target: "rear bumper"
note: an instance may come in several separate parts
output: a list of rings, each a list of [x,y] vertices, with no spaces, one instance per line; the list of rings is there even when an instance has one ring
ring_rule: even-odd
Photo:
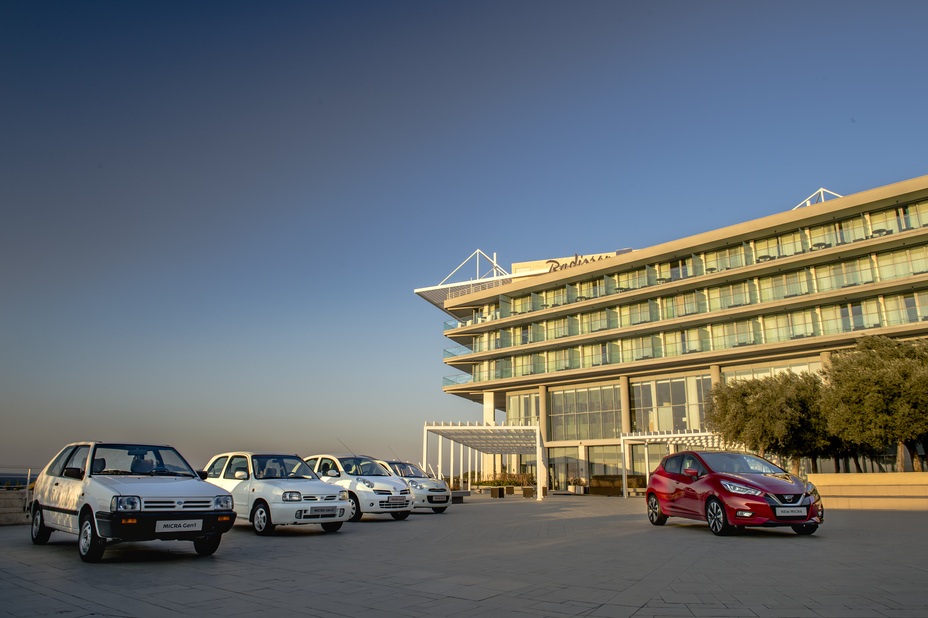
[[[100,537],[130,541],[140,541],[160,539],[167,540],[188,540],[225,533],[232,527],[236,516],[235,511],[157,512],[116,513],[102,512],[96,513],[97,532]]]

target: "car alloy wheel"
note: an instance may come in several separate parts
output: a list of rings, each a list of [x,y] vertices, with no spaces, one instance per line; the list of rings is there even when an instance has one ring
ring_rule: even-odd
[[[667,520],[667,516],[663,514],[658,500],[655,494],[653,493],[648,495],[647,504],[649,522],[656,526],[662,526]]]
[[[92,514],[86,513],[81,516],[80,522],[78,546],[80,556],[83,561],[91,563],[100,561],[105,550],[105,540],[101,538],[96,534],[92,521]]]
[[[33,509],[31,531],[32,542],[37,545],[45,545],[48,541],[52,530],[44,525],[44,520],[42,510],[37,504]]]
[[[363,516],[357,496],[351,492],[349,495],[350,507],[350,514],[349,521],[356,522],[360,520]]]
[[[272,522],[267,505],[262,502],[260,502],[255,505],[252,517],[253,528],[256,534],[264,536],[271,535],[276,527]]]
[[[706,519],[711,531],[718,536],[725,536],[731,533],[732,526],[728,523],[723,504],[717,498],[712,498],[707,502],[706,511]]]

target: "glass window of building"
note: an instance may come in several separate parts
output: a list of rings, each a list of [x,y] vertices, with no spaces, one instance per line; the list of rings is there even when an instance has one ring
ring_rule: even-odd
[[[713,348],[715,350],[725,349],[757,344],[761,342],[760,330],[760,326],[755,317],[750,319],[734,322],[729,322],[721,324],[712,324],[711,329]]]
[[[715,311],[748,305],[752,303],[755,296],[754,291],[754,283],[751,281],[745,281],[727,285],[708,289],[708,302],[710,311]]]
[[[705,312],[707,307],[706,296],[704,290],[698,290],[681,294],[671,297],[666,297],[661,299],[661,313],[663,319],[670,319],[687,316],[698,313]]]
[[[812,280],[811,271],[807,269],[765,277],[761,277],[758,282],[761,303],[804,295],[810,293]]]
[[[515,376],[521,376],[545,373],[545,368],[544,355],[537,354],[531,354],[516,356],[513,359],[513,370]]]
[[[551,340],[563,337],[579,334],[578,319],[576,316],[568,316],[546,321],[546,327],[547,331],[546,336],[547,340]]]
[[[822,365],[820,360],[804,359],[806,360],[795,360],[784,363],[737,367],[726,370],[722,374],[722,379],[727,382],[736,379],[742,380],[759,379],[766,377],[771,377],[786,371],[790,371],[796,374],[806,372],[816,374],[821,370]]]
[[[739,245],[724,249],[705,253],[705,273],[711,273],[744,266],[746,262],[745,257],[746,249],[746,245]]]
[[[623,272],[618,274],[617,291],[622,292],[647,286],[649,284],[648,279],[648,273],[647,268],[641,268],[633,271]]]
[[[928,272],[928,254],[926,245],[879,254],[876,257],[880,280],[888,280]]]
[[[610,324],[609,313],[615,314],[615,309],[603,309],[598,311],[582,314],[580,318],[580,333],[586,334],[608,329],[616,326],[617,321],[613,316],[612,327]]]
[[[865,220],[861,215],[847,220],[820,226],[814,226],[810,228],[810,240],[812,249],[821,249],[867,239]]]
[[[644,301],[629,305],[623,305],[619,307],[620,324],[624,327],[644,323],[650,322],[658,318],[657,305],[655,301]]]
[[[621,447],[617,445],[612,445],[608,446],[591,446],[588,450],[588,458],[590,475],[592,480],[595,481],[595,477],[602,476],[618,476],[622,475],[623,461]]]
[[[547,353],[548,366],[547,367],[548,372],[560,371],[580,368],[580,348],[563,348],[565,349],[549,350]]]
[[[547,290],[544,294],[544,303],[541,308],[555,307],[568,303],[568,294],[566,286],[552,290]]]
[[[886,210],[875,212],[870,214],[871,231],[871,236],[876,237],[894,233],[908,228],[908,222],[906,218],[904,209],[891,208]]]
[[[669,379],[634,382],[630,385],[633,431],[671,431],[704,430],[704,407],[708,392],[711,388],[711,378],[708,374]]]
[[[512,299],[510,313],[514,315],[529,312],[533,310],[532,301],[532,295],[527,295]]]
[[[538,425],[539,421],[539,395],[537,391],[513,394],[507,395],[506,421],[507,425],[520,426],[531,426]]]
[[[798,230],[793,232],[782,234],[778,236],[757,241],[755,241],[755,258],[757,262],[763,262],[779,258],[791,256],[798,253],[802,253],[807,249],[804,245],[805,239],[804,235]]]
[[[816,285],[819,292],[874,282],[873,268],[869,256],[864,256],[859,259],[815,267]]]
[[[903,208],[905,222],[909,230],[928,225],[928,200],[915,204],[911,204]]]
[[[661,343],[659,338],[655,336],[645,336],[623,339],[621,341],[622,358],[623,362],[628,362],[661,357]]]
[[[616,383],[584,388],[562,389],[549,392],[549,441],[597,439],[614,439],[621,436],[621,419],[619,409],[621,405],[620,388]]]
[[[877,299],[868,299],[868,300],[832,305],[821,307],[822,325],[822,330],[825,335],[845,332],[849,332],[881,326],[881,319],[879,305]]]
[[[600,297],[605,294],[605,281],[603,277],[595,280],[580,282],[578,286],[578,293],[577,300],[586,300]]]
[[[776,315],[763,316],[764,336],[765,342],[771,343],[814,336],[821,333],[816,329],[817,316],[812,309]]]
[[[615,345],[608,342],[603,342],[582,346],[582,367],[594,367],[609,364],[611,356],[610,349]]]
[[[708,329],[705,327],[697,327],[681,331],[664,333],[664,344],[663,348],[665,357],[677,356],[685,354],[705,351],[709,351],[711,348],[709,341]]]

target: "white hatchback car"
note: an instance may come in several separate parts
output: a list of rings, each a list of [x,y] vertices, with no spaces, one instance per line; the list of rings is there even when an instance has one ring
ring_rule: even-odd
[[[411,488],[414,499],[414,508],[430,509],[434,512],[439,514],[445,512],[452,501],[451,491],[444,481],[431,478],[418,466],[407,462],[388,460],[376,460],[393,474],[401,479]]]
[[[358,521],[366,513],[382,514],[389,513],[395,520],[403,520],[408,517],[413,507],[410,489],[404,482],[394,478],[373,459],[366,456],[321,454],[305,458],[306,463],[325,481],[346,488],[351,506],[351,515],[349,521]]]
[[[212,555],[219,546],[222,534],[231,529],[235,518],[232,496],[226,491],[205,482],[174,448],[164,445],[121,443],[84,442],[71,444],[62,449],[37,477],[33,493],[31,536],[34,544],[44,545],[55,530],[77,534],[80,557],[87,563],[101,560],[108,542],[160,540],[192,540],[198,556]]]
[[[255,532],[260,535],[271,535],[277,525],[320,524],[325,532],[337,532],[351,515],[347,491],[337,486],[320,480],[299,456],[291,454],[232,452],[213,456],[206,470],[207,480],[232,493],[236,515],[251,522]]]

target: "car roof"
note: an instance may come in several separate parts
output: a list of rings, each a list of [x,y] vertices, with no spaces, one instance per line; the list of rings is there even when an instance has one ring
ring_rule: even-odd
[[[237,451],[233,451],[217,454],[211,457],[211,460],[223,456],[242,455],[251,457],[252,456],[287,456],[296,457],[302,459],[299,455],[294,453],[278,452],[254,451],[245,451],[239,450]]]
[[[327,454],[323,454],[311,455],[303,458],[307,459],[323,457],[328,457],[338,459],[349,457],[361,457],[376,460],[376,458],[367,455],[359,454],[348,453],[336,454]]]
[[[152,447],[169,448],[174,448],[173,446],[166,444],[153,443],[133,441],[119,441],[110,440],[106,441],[81,441],[68,444],[65,446],[76,446],[81,445],[100,446],[115,445]]]

